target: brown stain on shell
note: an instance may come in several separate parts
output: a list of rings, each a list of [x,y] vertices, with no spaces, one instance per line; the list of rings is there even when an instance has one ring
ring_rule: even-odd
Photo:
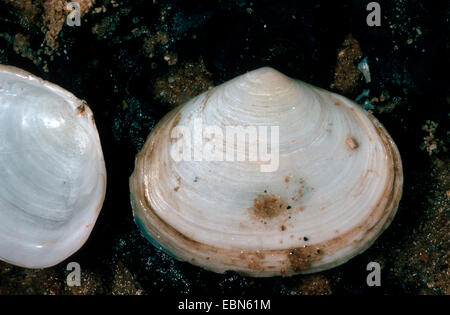
[[[294,272],[300,272],[309,268],[310,268],[312,263],[320,260],[320,255],[324,253],[317,248],[305,246],[306,247],[300,247],[291,249],[286,252],[290,266]]]
[[[169,132],[169,136],[173,141],[172,137],[172,133],[173,129],[177,126],[182,117],[182,116],[180,112],[178,112],[175,117],[171,125]]]
[[[253,207],[250,209],[253,215],[260,219],[270,219],[278,216],[285,212],[286,207],[284,203],[281,198],[275,195],[258,195],[258,197],[254,199]]]
[[[210,89],[212,90],[207,91],[205,97],[205,98],[202,104],[201,108],[201,112],[203,113],[213,92],[214,89]]]
[[[340,106],[342,105],[341,101],[340,101],[335,97],[332,95],[330,95],[330,99],[332,100],[334,105],[336,106]]]

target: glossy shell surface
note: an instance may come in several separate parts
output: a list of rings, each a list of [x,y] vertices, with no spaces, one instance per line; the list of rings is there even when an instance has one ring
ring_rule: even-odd
[[[247,73],[202,94],[167,114],[154,129],[137,157],[135,170],[130,179],[131,201],[136,221],[145,236],[154,244],[181,260],[220,273],[230,270],[256,277],[318,272],[341,264],[368,248],[393,220],[401,197],[403,178],[400,155],[394,142],[378,120],[347,98],[290,78],[271,68],[262,68]],[[225,160],[194,159],[174,159],[173,151],[180,139],[174,131],[181,126],[192,135],[198,134],[199,121],[204,126],[218,126],[223,132],[223,138],[203,132],[208,128],[202,128],[200,148],[205,152],[209,146],[226,142],[227,125],[255,128],[266,127],[271,130],[265,139],[259,132],[257,138],[245,137],[245,149],[235,144],[230,153],[226,144],[217,147]],[[267,152],[279,152],[270,161],[263,159],[251,160],[249,147],[257,147],[262,143],[269,143]],[[225,157],[244,151],[245,160],[228,161]],[[274,127],[278,127],[278,139],[268,137],[276,133]],[[277,144],[267,139],[278,140]]]
[[[91,110],[86,104],[67,91],[53,84],[38,78],[20,69],[9,66],[0,66],[0,259],[13,264],[30,268],[43,268],[57,264],[78,250],[87,240],[96,221],[104,199],[106,186],[106,172],[101,145]]]

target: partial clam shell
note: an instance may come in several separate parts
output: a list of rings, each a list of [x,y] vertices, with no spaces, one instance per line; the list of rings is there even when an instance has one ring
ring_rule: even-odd
[[[106,171],[100,141],[91,110],[86,104],[67,91],[17,68],[9,66],[0,66],[0,259],[16,265],[32,268],[42,268],[54,265],[62,261],[80,248],[88,238],[97,218],[105,196],[106,180]]]
[[[179,259],[219,273],[231,270],[247,275],[261,277],[317,272],[340,265],[368,248],[393,220],[401,196],[403,179],[400,155],[394,143],[382,125],[371,115],[347,98],[290,78],[271,68],[261,68],[238,77],[199,96],[170,112],[153,130],[141,152],[137,155],[135,170],[130,179],[131,200],[136,222],[145,236],[153,243]],[[176,127],[185,126],[194,134],[195,124],[200,119],[204,125],[225,126],[279,126],[279,167],[274,171],[262,171],[261,166],[269,163],[261,161],[203,161],[174,160],[171,154],[174,144],[173,131]],[[253,140],[247,137],[247,147],[256,146],[261,139]],[[203,150],[210,141],[203,133]],[[234,145],[234,151],[242,150]]]

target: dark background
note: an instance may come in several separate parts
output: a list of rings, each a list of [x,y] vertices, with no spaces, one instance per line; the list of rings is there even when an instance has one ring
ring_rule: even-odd
[[[60,265],[44,270],[26,270],[0,262],[0,294],[173,294],[186,293],[206,295],[284,294],[450,294],[449,273],[449,216],[448,117],[448,3],[444,1],[381,1],[381,27],[367,27],[367,1],[249,1],[241,0],[219,1],[192,1],[96,0],[86,0],[80,27],[70,27],[64,24],[66,12],[60,0],[18,1],[0,0],[0,63],[17,66],[63,87],[86,101],[93,110],[102,142],[108,173],[108,186],[106,200],[92,235],[81,250]],[[219,275],[176,261],[152,247],[139,233],[133,221],[129,199],[128,178],[134,167],[134,159],[155,123],[173,107],[213,86],[260,66],[271,66],[288,75],[345,95],[353,100],[364,91],[369,94],[358,101],[383,123],[397,144],[402,156],[405,175],[404,194],[396,217],[391,226],[368,251],[341,266],[315,275],[261,279],[245,278],[231,272]],[[65,286],[66,266],[69,261],[80,262],[84,281],[79,289]],[[366,264],[375,260],[382,265],[382,287],[370,288],[366,285]],[[355,66],[367,56],[372,81],[367,84]]]

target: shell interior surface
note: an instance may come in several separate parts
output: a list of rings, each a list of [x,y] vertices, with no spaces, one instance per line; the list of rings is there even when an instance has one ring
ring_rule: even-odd
[[[136,168],[130,180],[134,215],[144,235],[177,258],[216,272],[232,270],[248,275],[261,277],[315,272],[331,268],[345,262],[369,247],[393,219],[401,196],[403,178],[400,156],[394,142],[380,123],[356,104],[344,97],[290,78],[271,68],[262,68],[247,73],[221,85],[195,98],[170,112],[154,129],[136,160]],[[194,151],[189,159],[176,160],[173,156],[174,144],[181,139],[173,137],[175,128],[183,126],[191,136],[197,134],[200,122],[203,127],[200,135],[202,152],[209,151],[212,144],[223,160],[196,159]],[[227,146],[228,126],[240,126],[258,131],[257,138],[247,135],[244,146]],[[250,148],[258,147],[261,155],[260,143],[268,143],[267,152],[275,153],[271,159],[251,159]],[[219,126],[223,133],[223,137],[207,132],[207,126]],[[245,156],[244,160],[226,158],[240,154]],[[263,129],[269,130],[264,138]]]
[[[104,200],[106,181],[106,173],[101,146],[91,110],[81,101],[68,92],[57,86],[33,76],[19,69],[7,66],[0,66],[0,73],[0,259],[21,266],[33,268],[42,268],[54,265],[71,255],[83,245],[92,230]]]

